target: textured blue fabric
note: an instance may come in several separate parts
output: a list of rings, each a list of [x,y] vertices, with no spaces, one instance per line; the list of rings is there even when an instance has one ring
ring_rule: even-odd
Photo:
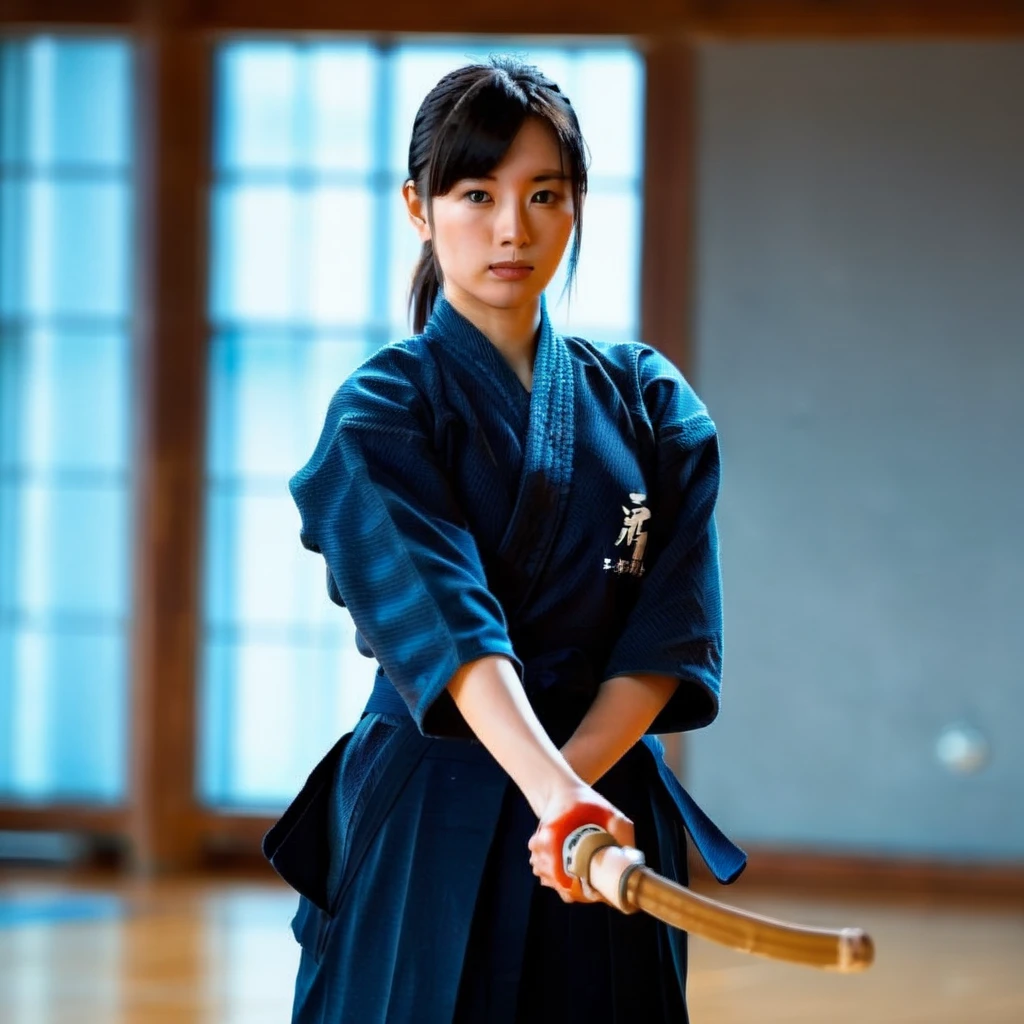
[[[640,344],[607,345],[555,335],[544,312],[530,393],[491,343],[442,298],[423,334],[382,348],[347,379],[333,399],[317,449],[290,485],[302,518],[302,543],[325,558],[330,599],[348,606],[358,629],[358,646],[381,664],[366,716],[319,767],[264,845],[270,859],[303,896],[293,927],[303,948],[294,1013],[295,1022],[386,1021],[451,1022],[456,1007],[477,1006],[480,978],[462,978],[471,934],[509,966],[501,984],[514,986],[522,962],[536,980],[538,960],[559,947],[522,954],[528,932],[536,938],[538,917],[506,912],[534,900],[522,824],[507,778],[467,729],[445,687],[459,666],[488,654],[510,658],[542,723],[558,745],[568,739],[604,681],[620,674],[667,673],[681,682],[651,733],[702,727],[718,712],[722,643],[718,550],[713,514],[720,479],[715,427],[692,389],[662,356]],[[616,767],[615,796],[650,822],[648,855],[672,877],[685,878],[685,829],[720,880],[735,878],[744,859],[673,778],[652,735]],[[683,997],[686,965],[685,936],[662,929],[643,940],[657,955],[649,970],[677,987],[662,999],[667,1020]],[[606,920],[608,985],[628,989],[622,972],[635,973],[624,917],[610,914]],[[537,909],[555,919],[571,922],[589,907]],[[516,1020],[513,999],[495,1022]]]

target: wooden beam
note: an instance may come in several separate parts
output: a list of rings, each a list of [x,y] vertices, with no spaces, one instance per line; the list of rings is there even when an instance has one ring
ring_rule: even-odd
[[[737,39],[792,38],[999,38],[1024,36],[1024,0],[814,0],[640,0],[626,5],[614,0],[563,0],[539,6],[488,5],[469,0],[452,0],[442,5],[427,5],[418,0],[392,0],[384,5],[347,4],[332,0],[172,0],[166,4],[165,23],[217,33],[328,33],[559,36],[657,36],[686,34],[702,38]],[[0,0],[0,24],[30,27],[129,27],[152,0]]]
[[[292,0],[285,4],[264,0],[206,0],[201,16],[203,26],[222,33],[240,30],[314,32],[348,32],[378,34],[488,35],[513,35],[531,37],[575,35],[591,36],[622,35],[659,31],[685,18],[686,0],[641,0],[640,4],[623,5],[614,0],[558,0],[554,3],[529,5],[483,4],[467,0],[453,0],[444,4],[425,4],[417,0],[391,0],[383,5],[345,4],[330,0]]]
[[[207,810],[200,813],[198,824],[202,853],[202,862],[205,869],[266,878],[277,878],[275,871],[264,857],[261,850],[263,836],[277,820],[277,815],[236,812],[219,812]]]
[[[207,330],[206,295],[209,125],[211,106],[211,45],[200,33],[175,26],[176,4],[153,2],[139,22],[137,110],[139,236],[136,406],[138,482],[133,670],[132,850],[135,863],[145,873],[186,868],[199,861],[194,792],[197,666],[199,660],[201,531],[203,488]]]
[[[539,6],[482,5],[468,0],[453,0],[441,6],[424,5],[417,0],[394,0],[383,6],[338,4],[335,0],[293,0],[285,5],[268,0],[207,0],[199,15],[204,25],[214,30],[307,31],[468,34],[557,35],[651,35],[690,33],[729,38],[819,35],[827,37],[858,35],[934,36],[1019,35],[1024,33],[1024,5],[1018,0],[978,0],[970,4],[957,0],[644,0],[624,5],[615,0],[566,0]]]
[[[261,846],[263,837],[276,821],[278,816],[271,814],[246,813],[229,811],[225,812],[206,810],[199,813],[197,826],[206,849],[221,847],[247,851],[257,857],[261,856]]]
[[[65,29],[83,28],[90,29],[109,27],[130,28],[135,20],[137,4],[136,0],[54,0],[0,0],[0,26],[9,25],[28,30],[58,27]]]
[[[70,805],[58,804],[32,805],[20,803],[0,803],[0,831],[86,832],[95,834],[122,835],[127,832],[130,812],[126,807],[111,807],[74,804]]]
[[[689,0],[685,30],[694,36],[728,39],[757,39],[807,37],[826,39],[872,38],[952,38],[1024,36],[1024,0],[855,0]]]

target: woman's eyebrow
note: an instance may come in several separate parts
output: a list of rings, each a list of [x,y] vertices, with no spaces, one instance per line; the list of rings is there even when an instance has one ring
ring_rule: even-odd
[[[537,183],[556,180],[563,181],[569,180],[570,176],[562,171],[553,171],[542,171],[530,179],[533,183]],[[465,181],[493,181],[497,180],[496,175],[479,175],[477,176],[469,176],[463,179]]]

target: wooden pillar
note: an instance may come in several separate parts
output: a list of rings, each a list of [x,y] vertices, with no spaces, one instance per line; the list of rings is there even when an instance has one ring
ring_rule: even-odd
[[[697,198],[696,166],[697,95],[695,43],[681,35],[648,39],[645,49],[646,85],[643,188],[644,194],[641,270],[641,337],[669,358],[695,384],[694,304],[696,257],[695,213]],[[667,762],[680,776],[683,772],[683,740],[677,735],[664,737]]]
[[[695,45],[686,36],[650,39],[645,46],[646,81],[641,310],[641,337],[669,357],[689,378],[694,372],[693,333],[693,276],[695,268],[696,144],[696,68]]]
[[[137,468],[135,606],[133,648],[131,811],[130,835],[133,864],[145,874],[188,868],[198,862],[200,841],[195,803],[196,696],[201,615],[200,592],[207,330],[207,193],[211,96],[211,56],[206,38],[188,24],[185,0],[148,0],[139,4],[136,109],[138,191],[136,385]]]

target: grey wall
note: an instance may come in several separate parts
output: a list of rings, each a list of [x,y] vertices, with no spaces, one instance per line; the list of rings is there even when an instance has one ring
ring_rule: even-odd
[[[718,724],[687,741],[685,775],[696,796],[738,838],[767,844],[960,858],[1024,858],[1024,44],[711,44],[702,50],[697,384],[722,432],[725,475],[720,509],[727,618],[725,702]],[[988,767],[972,775],[951,773],[936,757],[936,738],[946,726],[962,721],[978,728],[992,746]]]

